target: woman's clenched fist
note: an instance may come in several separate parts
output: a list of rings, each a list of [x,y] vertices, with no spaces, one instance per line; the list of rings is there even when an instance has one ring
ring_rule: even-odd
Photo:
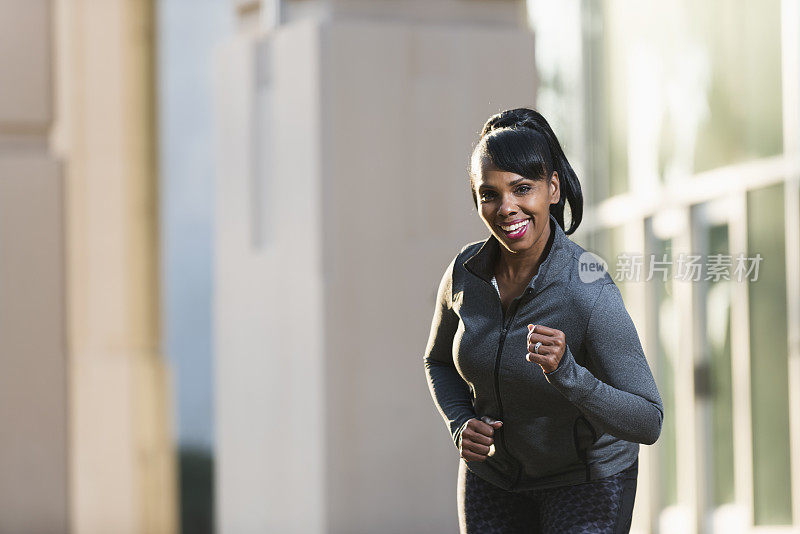
[[[488,416],[484,416],[479,419],[475,418],[469,419],[461,434],[461,439],[460,456],[467,461],[483,461],[491,454],[493,454],[493,438],[495,430],[502,426],[502,421],[496,420]]]
[[[528,324],[529,332],[527,338],[528,343],[527,348],[528,352],[526,356],[527,361],[539,364],[545,373],[550,373],[556,370],[565,352],[566,344],[564,332],[541,325],[532,325]],[[541,344],[536,349],[537,341]]]

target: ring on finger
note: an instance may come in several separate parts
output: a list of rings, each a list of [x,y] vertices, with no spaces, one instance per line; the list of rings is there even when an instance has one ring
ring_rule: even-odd
[[[542,342],[538,340],[534,346],[534,352],[538,354],[538,350],[542,344]]]

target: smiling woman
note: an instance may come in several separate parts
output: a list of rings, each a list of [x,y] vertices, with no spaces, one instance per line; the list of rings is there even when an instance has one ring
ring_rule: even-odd
[[[590,532],[601,534],[629,532],[637,483],[639,443],[652,444],[659,438],[664,408],[635,328],[612,277],[606,272],[586,282],[578,275],[579,261],[585,250],[566,236],[580,225],[583,201],[580,184],[547,121],[535,110],[522,108],[505,111],[488,119],[470,160],[470,177],[473,199],[480,217],[491,233],[488,239],[467,244],[449,264],[441,280],[424,360],[429,389],[461,456],[457,486],[459,521],[462,533],[537,532]],[[570,206],[571,226],[564,232],[564,203]]]
[[[550,214],[552,213],[559,225],[564,228],[564,203],[568,201],[571,213],[571,225],[565,234],[572,234],[581,222],[583,210],[583,199],[580,184],[555,135],[544,117],[536,111],[525,108],[519,108],[502,112],[490,118],[482,129],[481,137],[473,151],[470,163],[470,177],[473,200],[481,218],[493,235],[501,242],[508,253],[501,255],[497,266],[496,281],[500,289],[503,310],[517,297],[537,271],[550,240]]]

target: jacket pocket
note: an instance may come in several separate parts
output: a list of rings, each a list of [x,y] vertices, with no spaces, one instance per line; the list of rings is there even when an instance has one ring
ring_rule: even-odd
[[[573,446],[573,429],[574,415],[560,415],[556,416],[542,416],[520,420],[515,420],[507,417],[503,425],[509,455],[521,462],[524,476],[533,478],[548,477],[560,474],[567,470],[574,469],[576,461]]]
[[[576,455],[580,461],[587,466],[587,473],[589,463],[587,455],[587,451],[596,443],[600,436],[593,426],[583,414],[576,416],[573,425],[573,443]]]

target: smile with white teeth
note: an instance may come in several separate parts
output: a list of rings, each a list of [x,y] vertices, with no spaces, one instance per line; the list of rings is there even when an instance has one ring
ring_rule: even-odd
[[[515,224],[506,226],[502,225],[499,226],[503,229],[503,230],[507,232],[511,232],[517,230],[528,223],[528,219],[525,220]]]

